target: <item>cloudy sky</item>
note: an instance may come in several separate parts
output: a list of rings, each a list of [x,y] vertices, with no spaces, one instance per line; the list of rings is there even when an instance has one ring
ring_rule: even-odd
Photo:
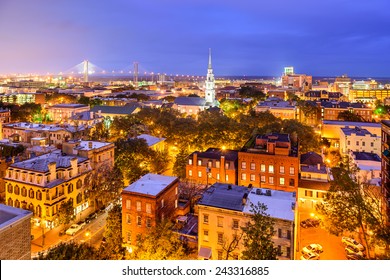
[[[59,72],[68,70],[86,59],[107,71],[132,70],[133,61],[139,62],[140,71],[197,75],[206,75],[208,49],[212,47],[214,71],[216,75],[264,75],[279,76],[285,66],[294,66],[296,72],[320,76],[334,76],[343,74],[368,77],[390,77],[390,49],[390,0],[324,0],[320,1],[306,0],[274,0],[270,1],[256,0],[151,0],[147,1],[129,0],[0,0],[0,73]]]

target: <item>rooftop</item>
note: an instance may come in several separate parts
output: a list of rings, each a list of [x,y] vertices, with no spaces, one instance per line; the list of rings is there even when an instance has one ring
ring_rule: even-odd
[[[323,120],[323,125],[337,125],[345,127],[346,126],[352,127],[356,126],[363,127],[375,127],[379,128],[381,127],[381,123],[363,122],[349,122],[341,121],[327,120]],[[389,123],[390,125],[390,120]],[[383,120],[382,122],[384,122]]]
[[[309,189],[313,190],[317,190],[328,191],[330,186],[330,183],[328,182],[314,181],[310,180],[306,180],[300,179],[298,182],[298,188]]]
[[[85,151],[97,149],[107,146],[111,145],[114,143],[107,142],[89,141],[81,141],[71,140],[67,142],[70,143],[78,143],[78,145],[73,149],[81,150],[85,150]]]
[[[352,134],[356,134],[358,136],[364,136],[368,135],[369,136],[374,136],[366,129],[362,128],[358,126],[352,127],[347,126],[342,128],[341,129],[344,134],[344,135],[351,136]]]
[[[305,165],[301,166],[301,171],[303,172],[318,173],[323,174],[327,174],[327,170],[325,165],[319,165],[321,166],[315,165]]]
[[[99,111],[104,114],[109,114],[126,115],[134,113],[135,110],[140,107],[137,103],[136,105],[120,106],[96,106],[91,109],[91,113],[92,112],[98,113]]]
[[[381,158],[376,154],[375,153],[359,152],[352,152],[353,154],[354,159],[357,160],[372,161],[381,162]]]
[[[176,98],[175,97],[174,104],[186,106],[206,106],[206,101],[204,98],[198,97],[186,97],[180,96]]]
[[[307,152],[309,153],[301,154],[300,160],[300,164],[309,165],[314,165],[321,164],[323,163],[323,159],[322,156],[314,152]]]
[[[215,159],[219,159],[222,157],[220,156],[225,156],[225,160],[232,161],[236,161],[238,157],[238,151],[236,150],[224,150],[217,148],[210,148],[203,152],[197,152],[199,151],[194,152],[189,156],[192,156],[196,153],[199,159],[200,158]]]
[[[32,212],[22,209],[9,206],[2,204],[0,204],[0,230],[1,230],[23,218],[30,216],[32,216]]]
[[[145,140],[147,143],[149,147],[150,147],[158,143],[162,142],[166,140],[166,138],[161,138],[155,137],[151,135],[146,134],[142,134],[137,137],[138,138],[145,139]]]
[[[79,104],[57,104],[50,107],[51,108],[89,108],[89,105]]]
[[[21,162],[10,164],[10,168],[22,169],[34,171],[39,172],[48,172],[49,168],[48,167],[49,163],[55,162],[57,168],[67,168],[71,166],[71,159],[76,158],[78,159],[78,163],[80,163],[88,160],[88,158],[80,157],[72,155],[73,156],[63,155],[60,150],[56,150],[56,151],[36,157]]]
[[[161,175],[149,173],[145,175],[135,182],[131,184],[123,190],[126,192],[131,192],[148,195],[156,196],[166,188],[176,181],[179,177]]]

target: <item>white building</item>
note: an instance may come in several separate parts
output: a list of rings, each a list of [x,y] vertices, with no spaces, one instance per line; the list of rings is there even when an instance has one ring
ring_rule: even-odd
[[[357,126],[353,127],[345,126],[347,127],[340,128],[340,150],[341,154],[348,155],[350,151],[361,152],[374,153],[380,156],[381,150],[381,137],[377,135],[372,133],[366,129]]]

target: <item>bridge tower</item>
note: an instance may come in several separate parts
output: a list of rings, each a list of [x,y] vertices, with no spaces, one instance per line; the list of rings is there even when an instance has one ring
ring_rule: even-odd
[[[84,70],[83,68],[84,78],[84,83],[88,83],[88,76],[89,72],[88,74],[89,69],[87,68],[89,68],[89,64],[88,60],[84,60],[83,65]]]

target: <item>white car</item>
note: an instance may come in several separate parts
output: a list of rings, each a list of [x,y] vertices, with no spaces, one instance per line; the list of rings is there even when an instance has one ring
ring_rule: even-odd
[[[303,260],[319,260],[320,257],[319,254],[311,252],[307,253],[306,253],[302,255],[300,259]]]
[[[321,245],[319,244],[311,244],[307,246],[302,249],[302,254],[313,253],[314,253],[318,254],[323,252],[323,249]]]
[[[72,235],[72,236],[76,234],[77,232],[83,228],[83,226],[79,224],[72,224],[66,231],[65,233],[68,235]]]
[[[345,249],[345,251],[347,255],[352,254],[354,254],[364,258],[365,257],[365,253],[364,252],[359,250],[357,247],[349,245],[347,245]]]
[[[349,245],[355,247],[361,251],[365,251],[365,247],[354,239],[349,237],[342,237],[342,240],[341,240],[344,245]]]

